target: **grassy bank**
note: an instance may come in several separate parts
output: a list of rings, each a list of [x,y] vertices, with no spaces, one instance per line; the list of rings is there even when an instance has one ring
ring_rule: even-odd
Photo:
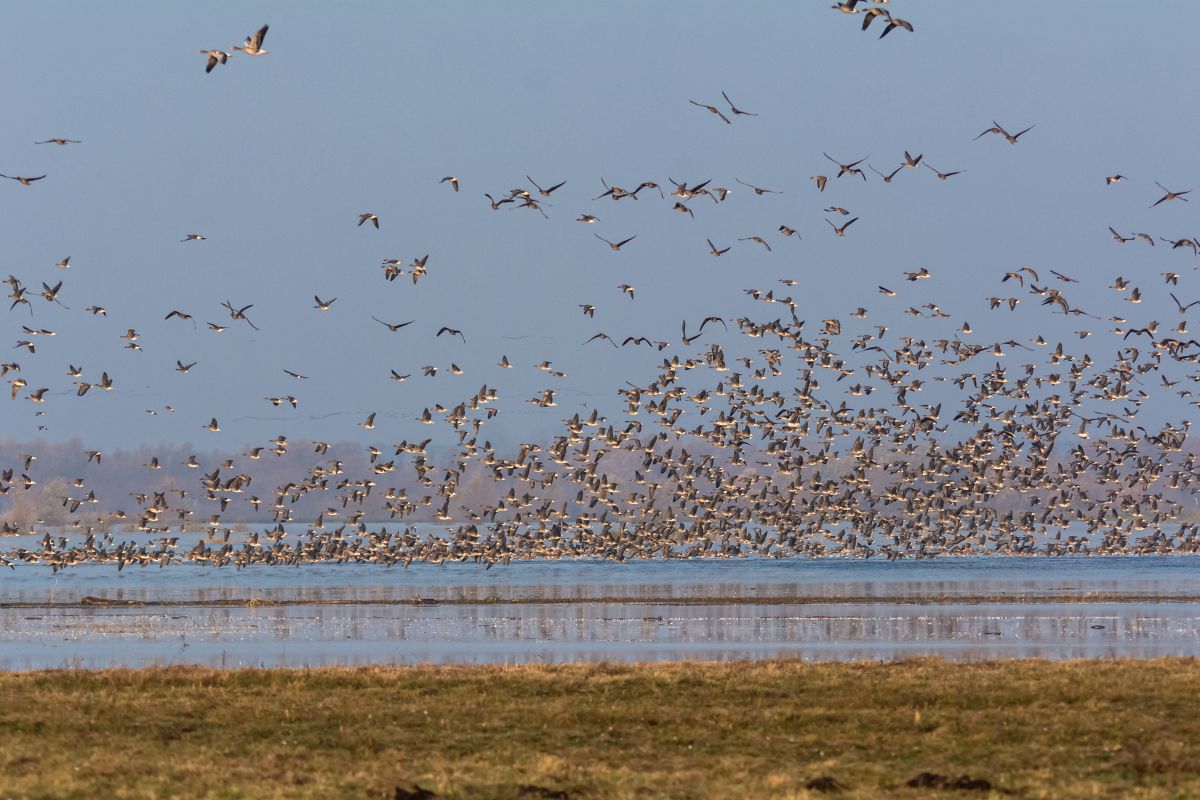
[[[714,664],[331,669],[314,671],[217,671],[185,668],[133,671],[0,674],[0,797],[421,797],[417,785],[439,798],[1044,797],[1200,797],[1200,661],[1171,659],[1155,661],[1009,662],[970,665],[923,660],[891,664],[807,664],[791,661]]]

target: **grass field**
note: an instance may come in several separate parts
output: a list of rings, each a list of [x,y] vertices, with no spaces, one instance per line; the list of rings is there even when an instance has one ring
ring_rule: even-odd
[[[1014,661],[980,664],[921,660],[898,663],[809,664],[793,661],[596,666],[450,667],[219,671],[195,668],[87,672],[61,671],[0,675],[0,797],[95,798],[103,797],[598,798],[921,798],[948,797],[1200,798],[1200,662],[1188,658],[1150,661]]]

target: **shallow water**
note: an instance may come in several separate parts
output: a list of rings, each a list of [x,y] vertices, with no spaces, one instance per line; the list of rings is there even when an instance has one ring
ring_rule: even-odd
[[[141,666],[185,663],[221,667],[260,666],[313,666],[333,664],[488,663],[760,658],[786,656],[823,660],[888,659],[926,654],[961,659],[1024,657],[1149,657],[1165,655],[1200,655],[1200,603],[1159,604],[1133,608],[1120,604],[1041,604],[1012,607],[890,605],[838,606],[616,604],[503,606],[316,606],[165,609],[6,609],[0,613],[0,668]]]
[[[256,566],[242,571],[194,566],[125,569],[93,565],[52,573],[45,567],[23,567],[0,576],[0,669],[129,666],[189,663],[220,667],[389,663],[507,663],[553,661],[629,661],[795,657],[826,660],[889,659],[929,654],[958,659],[1111,657],[1200,656],[1200,602],[1196,602],[1199,560],[1188,557],[1094,557],[1086,558],[971,558],[889,563],[885,561],[530,562],[485,570],[476,564],[414,565],[407,570],[369,565],[315,565],[298,568]],[[264,600],[294,603],[282,606],[155,605],[161,602],[210,602],[214,600]],[[74,605],[83,597],[144,602],[134,607]],[[437,606],[410,603],[413,597],[442,600]],[[1116,594],[1140,596],[1135,602],[1111,602]],[[319,605],[332,599],[357,605]]]

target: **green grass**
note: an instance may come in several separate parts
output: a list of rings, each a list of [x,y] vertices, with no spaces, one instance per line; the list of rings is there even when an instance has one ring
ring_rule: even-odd
[[[953,663],[930,659],[897,663],[808,664],[792,661],[595,666],[446,667],[220,671],[192,668],[0,674],[0,797],[340,797],[389,798],[418,784],[441,798],[732,798],[877,797],[1173,798],[1200,797],[1200,665],[1195,660]],[[921,772],[986,780],[992,790],[907,787]],[[832,777],[845,790],[829,794],[806,788],[811,779]]]

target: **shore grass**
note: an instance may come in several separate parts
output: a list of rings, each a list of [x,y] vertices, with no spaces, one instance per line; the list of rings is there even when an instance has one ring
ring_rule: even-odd
[[[1176,798],[1200,796],[1200,663],[1193,659],[1001,662],[968,664],[923,659],[902,662],[817,664],[792,661],[631,665],[499,666],[220,671],[198,668],[0,673],[0,797],[95,798],[189,797],[532,798],[926,798],[949,797]]]

